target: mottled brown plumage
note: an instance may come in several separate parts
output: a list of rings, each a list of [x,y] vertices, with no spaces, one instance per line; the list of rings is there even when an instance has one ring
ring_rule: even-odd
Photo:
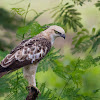
[[[35,37],[33,38],[25,41],[21,41],[23,42],[21,43],[15,48],[11,51],[11,53],[6,56],[1,62],[1,66],[5,68],[5,70],[3,71],[7,71],[14,70],[27,65],[39,62],[43,57],[47,54],[51,47],[51,44],[49,40],[48,42],[48,40],[44,38],[39,38]],[[42,51],[44,52],[41,52]]]

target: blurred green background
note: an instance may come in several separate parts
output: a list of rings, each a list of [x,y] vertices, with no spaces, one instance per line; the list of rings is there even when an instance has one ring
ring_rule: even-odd
[[[11,9],[12,8],[22,8],[26,9],[28,4],[30,3],[31,4],[29,8],[34,9],[38,12],[54,7],[60,3],[61,1],[59,0],[1,0],[0,3],[0,51],[4,51],[2,52],[8,51],[8,52],[19,43],[22,42],[16,36],[16,32],[18,28],[18,27],[23,26],[23,24],[22,19],[23,21],[23,16],[16,15],[14,18]],[[93,5],[99,0],[92,0],[92,2],[84,2],[86,3],[82,6],[78,5],[75,5],[75,7],[81,14],[82,21],[81,19],[81,21],[85,29],[86,27],[90,32],[92,27],[93,28],[99,29],[100,25],[100,11]],[[83,58],[85,54],[81,53],[72,55],[71,48],[73,47],[72,43],[72,39],[75,35],[78,32],[73,32],[73,30],[72,29],[68,29],[66,33],[66,39],[64,40],[60,38],[56,39],[54,46],[57,50],[61,48],[61,52],[59,52],[65,56],[60,60],[64,67],[65,66],[70,65],[72,61],[74,62],[78,57]],[[84,92],[84,95],[91,95],[91,91],[93,90],[100,89],[100,66],[95,66],[97,67],[91,67],[87,69],[86,69],[85,73],[83,73],[80,80],[81,80],[82,84],[82,85],[78,87],[81,87],[81,89],[80,93]],[[57,88],[59,90],[58,95],[60,93],[66,82],[67,81],[63,79],[54,73],[50,67],[49,70],[45,72],[38,72],[36,75],[36,79],[38,83],[46,83],[46,87],[53,89]],[[37,19],[36,20],[42,25],[52,23],[54,22],[54,19],[50,17],[52,16],[51,13],[47,12],[45,13]],[[29,12],[26,19],[27,21],[28,22],[32,20],[35,15],[33,12]],[[99,92],[94,96],[98,96],[99,97],[93,100],[100,100],[100,92]],[[4,98],[6,96],[6,92],[3,98],[2,96],[1,98],[0,96],[0,100],[4,100]],[[70,4],[72,4],[74,3],[70,0],[67,0]],[[93,55],[99,55],[99,53],[98,52]],[[66,0],[65,0],[62,2],[66,2]],[[81,99],[76,99],[79,100],[83,100]],[[67,99],[68,98],[64,99],[67,100]]]

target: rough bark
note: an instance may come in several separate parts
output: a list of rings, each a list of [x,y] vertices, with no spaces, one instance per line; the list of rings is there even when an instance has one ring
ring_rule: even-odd
[[[39,90],[34,87],[29,87],[31,88],[28,87],[29,94],[28,95],[26,99],[27,100],[36,100],[36,99],[38,96],[40,92],[39,91]]]

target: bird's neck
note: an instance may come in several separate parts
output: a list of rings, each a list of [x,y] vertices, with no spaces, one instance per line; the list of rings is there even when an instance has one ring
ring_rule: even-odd
[[[52,45],[53,45],[55,40],[54,36],[50,35],[50,40]]]
[[[41,32],[41,34],[38,34],[42,37],[45,38],[51,42],[51,45],[53,45],[55,40],[55,37],[51,34],[46,32],[46,31],[42,31],[44,32]]]

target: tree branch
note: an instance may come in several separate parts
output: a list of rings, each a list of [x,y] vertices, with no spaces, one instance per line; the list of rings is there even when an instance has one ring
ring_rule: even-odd
[[[40,94],[39,90],[34,87],[28,87],[29,94],[28,95],[26,99],[27,100],[36,100],[36,97],[37,99],[39,92]]]

